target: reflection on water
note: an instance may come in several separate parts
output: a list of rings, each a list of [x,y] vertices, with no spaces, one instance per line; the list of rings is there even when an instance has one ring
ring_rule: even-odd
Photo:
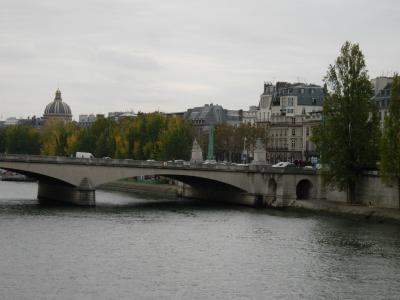
[[[97,208],[84,208],[69,206],[43,206],[35,201],[37,184],[0,182],[0,295],[5,299],[178,299],[243,299],[295,299],[396,299],[400,293],[399,281],[400,259],[400,232],[398,226],[356,221],[349,219],[283,211],[274,211],[166,198],[144,194],[131,195],[97,191]]]

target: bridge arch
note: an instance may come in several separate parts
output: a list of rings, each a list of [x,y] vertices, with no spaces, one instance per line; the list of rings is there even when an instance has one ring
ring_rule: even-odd
[[[308,179],[303,179],[299,181],[296,186],[296,196],[298,200],[308,200],[312,198],[313,186],[312,182]]]

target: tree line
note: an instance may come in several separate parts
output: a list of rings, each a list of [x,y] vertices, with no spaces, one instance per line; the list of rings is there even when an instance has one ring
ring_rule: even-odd
[[[135,118],[125,118],[117,122],[111,118],[98,118],[93,125],[87,128],[82,128],[75,122],[64,123],[58,120],[48,120],[41,129],[26,125],[16,125],[0,128],[0,153],[60,156],[74,156],[76,152],[90,152],[96,157],[108,157],[120,159],[127,158],[141,160],[152,159],[159,160],[190,159],[193,140],[197,139],[202,147],[204,158],[207,154],[208,136],[207,131],[195,129],[192,124],[179,117],[167,117],[160,113],[152,113],[148,114],[142,114]],[[266,130],[262,127],[245,124],[236,127],[226,124],[218,124],[216,128],[215,143],[215,150],[218,160],[237,161],[241,160],[240,154],[243,149],[244,142],[246,138],[246,148],[253,150],[256,138],[266,139]]]
[[[48,120],[43,127],[39,129],[24,125],[18,125],[10,126],[0,129],[0,152],[16,154],[24,154],[60,156],[74,156],[77,151],[93,153],[95,157],[129,158],[134,159],[157,159],[161,160],[172,159],[190,159],[191,145],[193,137],[193,129],[191,124],[179,117],[168,118],[160,113],[141,114],[136,118],[126,118],[117,122],[111,118],[98,118],[93,125],[87,128],[82,128],[75,122],[64,123],[58,120]]]

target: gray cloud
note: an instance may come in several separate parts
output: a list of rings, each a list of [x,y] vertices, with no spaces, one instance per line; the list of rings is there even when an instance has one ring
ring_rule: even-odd
[[[360,43],[372,77],[400,70],[400,44],[398,37],[400,2],[393,0],[367,3],[361,0],[304,0],[294,1],[250,0],[245,2],[237,0],[172,0],[168,1],[148,0],[72,0],[65,2],[50,0],[33,1],[27,0],[3,0],[0,12],[0,113],[3,117],[16,116],[41,115],[46,104],[52,100],[55,89],[60,86],[65,99],[71,106],[75,118],[81,113],[106,113],[110,111],[129,109],[148,111],[159,109],[163,111],[178,111],[213,101],[229,108],[244,108],[257,103],[263,80],[306,81],[320,84],[328,65],[334,61],[343,42],[347,40]]]

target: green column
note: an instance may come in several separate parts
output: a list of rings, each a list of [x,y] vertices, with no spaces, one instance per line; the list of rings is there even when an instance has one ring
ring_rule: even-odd
[[[208,147],[208,151],[207,160],[215,160],[214,153],[214,125],[211,123],[209,126],[209,132]]]

